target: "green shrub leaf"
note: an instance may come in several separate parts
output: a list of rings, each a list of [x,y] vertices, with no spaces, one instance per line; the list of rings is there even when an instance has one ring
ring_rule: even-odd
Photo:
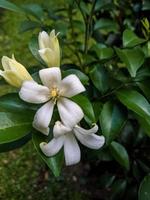
[[[108,102],[104,104],[101,114],[99,120],[100,118],[100,123],[102,131],[102,133],[105,137],[106,139],[106,143],[110,143],[111,142],[117,137],[124,125],[126,121],[126,116],[124,110],[122,110],[119,106],[114,104],[110,102]]]
[[[134,49],[124,49],[122,50],[118,48],[115,49],[117,54],[121,60],[121,61],[125,63],[127,68],[129,72],[132,77],[135,77],[136,75],[137,70],[141,67],[144,62],[144,57],[145,57],[143,52],[138,48]]]
[[[95,118],[94,111],[92,105],[86,96],[81,95],[77,95],[77,96],[72,97],[73,102],[74,101],[82,108],[85,115],[85,117],[84,117],[87,122],[88,123],[90,124],[95,123]]]
[[[121,90],[116,93],[119,100],[129,109],[136,113],[140,116],[144,118],[147,118],[147,120],[150,120],[150,105],[148,101],[147,101],[145,97],[138,92],[134,90],[127,90],[123,89],[125,90]]]
[[[124,167],[128,170],[129,170],[130,166],[128,154],[125,148],[120,144],[114,141],[115,142],[112,142],[110,146],[110,150],[112,155],[119,164]]]
[[[138,35],[137,37],[133,31],[126,29],[123,33],[123,46],[126,47],[133,47],[142,43],[145,42],[145,39],[139,38]]]
[[[147,175],[141,183],[139,190],[139,195],[138,193],[139,199],[140,200],[149,200],[150,196],[150,174],[148,175]]]
[[[63,162],[63,156],[61,152],[59,152],[56,156],[52,157],[46,157],[42,152],[40,149],[39,144],[45,140],[45,139],[42,134],[34,133],[32,139],[34,146],[38,154],[47,165],[52,171],[55,176],[58,177],[60,174]]]
[[[108,85],[108,75],[106,69],[102,66],[97,66],[93,68],[90,72],[90,77],[95,87],[102,93],[106,92],[109,86]]]

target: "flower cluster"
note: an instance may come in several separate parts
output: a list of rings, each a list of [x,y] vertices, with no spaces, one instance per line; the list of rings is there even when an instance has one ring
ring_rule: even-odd
[[[49,35],[44,31],[39,34],[39,54],[43,60],[49,68],[43,69],[39,71],[39,76],[41,80],[42,85],[35,82],[25,68],[13,58],[11,59],[5,56],[2,59],[2,64],[5,71],[0,71],[0,75],[4,77],[7,82],[12,85],[20,88],[19,95],[21,99],[29,103],[38,104],[43,104],[37,111],[34,117],[33,123],[33,127],[37,130],[45,135],[49,135],[49,127],[53,115],[54,107],[57,106],[60,118],[60,121],[56,121],[53,130],[53,139],[48,143],[43,142],[39,145],[42,151],[46,156],[53,156],[58,153],[61,148],[64,147],[64,152],[66,165],[70,165],[78,163],[80,160],[81,155],[79,146],[76,139],[77,139],[84,145],[90,148],[94,149],[98,149],[103,146],[104,142],[104,137],[95,134],[98,130],[98,126],[96,125],[92,128],[88,130],[84,129],[79,126],[80,121],[83,119],[84,115],[83,111],[78,104],[69,99],[70,98],[80,93],[85,91],[85,88],[79,79],[76,75],[72,74],[62,79],[60,67],[60,51],[59,42],[54,30]]]

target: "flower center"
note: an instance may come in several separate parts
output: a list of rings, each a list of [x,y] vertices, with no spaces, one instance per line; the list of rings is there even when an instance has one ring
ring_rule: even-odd
[[[58,88],[54,87],[53,87],[50,92],[51,97],[56,100],[57,100],[57,99],[59,96],[59,92]]]

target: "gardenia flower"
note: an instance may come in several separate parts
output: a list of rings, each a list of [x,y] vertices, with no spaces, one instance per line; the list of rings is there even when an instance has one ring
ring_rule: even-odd
[[[39,33],[38,42],[39,40],[39,49],[40,47],[39,53],[41,57],[48,66],[49,67],[59,67],[60,65],[60,51],[59,42],[57,38],[57,35],[59,34],[55,34],[55,30],[52,30],[50,33],[50,35],[47,34],[47,32],[43,31]]]
[[[25,81],[23,84],[21,89],[19,93],[21,99],[22,99],[27,102],[32,103],[38,104],[41,103],[45,103],[36,113],[34,118],[33,125],[35,128],[44,134],[47,135],[49,134],[49,125],[52,117],[54,106],[57,101],[57,105],[60,117],[62,121],[65,125],[69,125],[68,124],[72,127],[79,121],[83,118],[84,115],[82,109],[74,102],[68,99],[68,98],[78,94],[86,90],[85,89],[84,87],[77,76],[75,75],[70,75],[61,80],[61,73],[60,68],[56,67],[51,67],[53,68],[43,69],[39,71],[39,75],[43,85],[39,85],[34,81]]]
[[[15,60],[15,58],[12,58],[12,59],[6,56],[3,56],[2,59],[2,65],[4,69],[4,71],[0,70],[0,74],[10,85],[20,88],[23,82],[23,81],[28,80],[32,80],[32,78],[30,74],[28,72],[25,67]]]
[[[54,137],[49,143],[45,143],[45,142],[40,143],[40,147],[43,153],[48,157],[56,155],[64,145],[64,152],[66,165],[71,165],[75,164],[79,162],[81,158],[81,154],[79,146],[76,140],[76,138],[85,146],[92,149],[97,149],[101,148],[104,144],[105,140],[104,136],[99,136],[95,134],[98,130],[98,126],[96,125],[92,128],[88,130],[84,129],[77,125],[76,125],[72,128],[69,127],[62,124],[61,122],[57,121],[54,127],[53,132]]]

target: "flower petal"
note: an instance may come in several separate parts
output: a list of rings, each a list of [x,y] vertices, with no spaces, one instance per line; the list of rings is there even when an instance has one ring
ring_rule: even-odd
[[[60,57],[58,53],[53,50],[49,48],[44,48],[46,49],[42,49],[38,51],[41,57],[48,66],[49,67],[59,67],[60,65]]]
[[[89,134],[90,135],[96,133],[98,131],[98,127],[96,123],[91,129],[88,129],[88,130],[81,127],[77,125],[76,125],[74,129],[79,132],[86,135]]]
[[[51,67],[53,68],[44,69],[40,70],[39,73],[42,83],[46,86],[50,88],[55,87],[56,87],[60,84],[61,80],[61,72],[59,68],[57,67]]]
[[[85,89],[85,88],[79,79],[76,75],[70,75],[66,77],[62,80],[61,87],[61,95],[67,97],[71,97],[76,95],[86,90]]]
[[[78,123],[80,122],[84,115],[82,110],[77,104],[70,100],[66,98],[60,98],[57,103],[59,113],[61,120],[62,121],[64,125],[69,126],[71,128],[72,128]]]
[[[67,166],[77,164],[79,161],[80,163],[81,155],[81,154],[79,146],[73,134],[69,133],[70,134],[66,134],[64,142],[64,147],[65,161]]]
[[[50,134],[49,133],[49,129],[48,127],[50,123],[52,117],[54,106],[54,102],[52,101],[50,101],[45,104],[36,112],[33,123],[33,127],[41,132],[46,135]]]
[[[49,100],[50,97],[49,90],[47,87],[40,85],[33,81],[24,81],[22,85],[21,89],[19,93],[20,98],[27,102],[31,103],[40,104],[38,103],[43,103]]]
[[[95,134],[94,135],[95,131],[94,129],[96,129],[94,126],[92,129],[88,130],[87,129],[87,133],[86,135],[86,130],[82,128],[78,127],[78,128],[75,127],[73,131],[78,139],[81,143],[82,144],[85,146],[87,146],[89,148],[93,149],[97,149],[101,148],[104,144],[105,143],[105,139],[104,136],[99,136]],[[92,132],[93,129],[93,133]]]
[[[58,137],[70,132],[71,132],[71,128],[65,126],[59,121],[58,120],[55,124],[53,129],[53,133],[54,137]]]
[[[64,141],[64,137],[61,137],[57,138],[53,138],[49,143],[45,143],[45,142],[40,143],[40,147],[42,151],[45,155],[49,157],[52,156],[56,155],[60,150],[62,148]]]
[[[49,35],[48,36],[47,32],[43,31],[41,32],[40,32],[38,37],[39,47],[40,49],[49,48],[50,48],[50,44],[49,46],[50,42]]]

